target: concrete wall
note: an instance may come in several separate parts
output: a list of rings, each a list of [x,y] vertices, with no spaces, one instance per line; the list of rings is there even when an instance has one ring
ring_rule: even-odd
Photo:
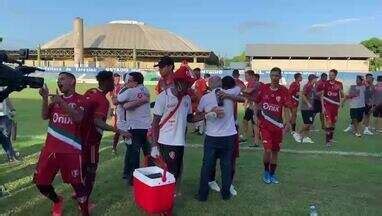
[[[288,71],[327,71],[331,69],[337,69],[338,71],[359,72],[365,72],[369,71],[369,61],[367,60],[321,60],[289,59],[291,60],[285,59],[253,59],[251,62],[251,66],[252,70],[258,71],[263,70],[269,70],[274,67],[279,67],[283,70]]]

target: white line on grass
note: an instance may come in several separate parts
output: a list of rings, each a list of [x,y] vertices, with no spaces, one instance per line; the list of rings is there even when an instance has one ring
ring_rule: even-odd
[[[382,156],[382,154],[375,153],[359,152],[355,152],[337,151],[333,151],[329,150],[325,151],[317,150],[303,150],[285,149],[281,149],[281,152],[291,153],[298,154],[320,154],[331,155],[350,156],[370,157],[374,157],[381,158]],[[263,149],[264,148],[256,147],[240,147],[241,150],[247,150],[262,151]],[[203,146],[204,145],[193,144],[189,144],[188,147],[195,148],[202,148]]]

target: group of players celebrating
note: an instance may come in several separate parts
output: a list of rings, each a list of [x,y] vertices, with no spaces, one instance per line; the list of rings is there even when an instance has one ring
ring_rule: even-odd
[[[308,75],[308,82],[301,88],[302,74],[295,74],[295,80],[288,88],[280,84],[282,73],[281,69],[276,67],[270,70],[270,83],[264,84],[259,81],[259,75],[250,70],[245,72],[246,85],[240,80],[238,71],[234,71],[232,75],[234,82],[233,86],[241,88],[235,96],[230,96],[228,91],[218,92],[208,88],[207,81],[200,76],[200,69],[191,69],[187,66],[174,73],[174,62],[168,57],[163,57],[158,65],[161,76],[157,88],[157,92],[166,92],[159,95],[154,106],[154,118],[152,126],[154,141],[151,150],[151,157],[157,157],[161,154],[168,165],[170,171],[178,178],[181,172],[185,139],[186,122],[195,122],[198,129],[212,116],[217,119],[224,115],[224,110],[214,109],[209,113],[196,114],[195,109],[191,109],[191,103],[195,103],[196,97],[196,107],[203,96],[212,92],[218,98],[223,95],[224,99],[234,100],[235,120],[237,120],[237,102],[242,102],[241,97],[247,99],[244,122],[252,121],[255,144],[262,142],[264,149],[263,160],[264,166],[263,181],[267,184],[275,184],[279,182],[275,174],[278,161],[278,153],[281,147],[283,138],[288,130],[292,130],[293,137],[299,142],[313,142],[308,136],[316,114],[321,112],[322,126],[326,133],[326,145],[331,146],[333,142],[333,138],[339,110],[343,98],[353,99],[355,95],[344,95],[342,83],[336,80],[338,72],[333,69],[329,71],[329,80],[322,74],[320,81],[315,74]],[[61,72],[58,77],[57,85],[61,95],[57,89],[55,94],[50,94],[46,85],[39,90],[42,97],[42,118],[49,121],[47,132],[47,137],[38,162],[34,178],[34,182],[41,193],[53,202],[52,214],[56,216],[62,215],[63,205],[63,198],[56,193],[52,185],[55,176],[59,171],[64,182],[72,185],[74,192],[72,196],[77,202],[82,215],[88,215],[94,204],[90,203],[89,198],[93,188],[99,159],[99,147],[102,137],[102,130],[111,131],[124,137],[128,140],[132,137],[128,131],[106,124],[109,107],[109,103],[106,95],[113,90],[115,85],[113,73],[108,71],[100,71],[96,77],[98,84],[98,88],[89,89],[83,96],[75,92],[76,79],[73,74],[66,72]],[[176,132],[162,129],[160,123],[165,115],[169,115],[173,112],[165,102],[159,103],[169,95],[174,97],[173,109],[177,110],[180,103],[177,98],[177,94],[186,95],[189,100],[181,99],[185,104],[179,107],[185,110],[177,111],[175,123],[180,120],[184,114],[184,128],[173,137],[163,132],[169,133]],[[297,107],[300,107],[303,120],[303,125],[300,130],[296,130]],[[229,185],[231,194],[236,193],[232,187],[232,179],[222,188],[227,192]],[[171,142],[181,138],[182,141],[171,147]],[[212,189],[216,188],[211,178],[209,184]],[[248,130],[244,123],[242,130]],[[192,93],[190,86],[195,83]],[[165,139],[169,140],[170,144],[166,144]],[[173,130],[180,130],[179,126]],[[162,154],[170,152],[167,156]],[[169,94],[165,89],[170,89]],[[140,83],[143,84],[143,76]],[[204,195],[202,200],[207,199]],[[238,143],[234,148],[238,148]]]

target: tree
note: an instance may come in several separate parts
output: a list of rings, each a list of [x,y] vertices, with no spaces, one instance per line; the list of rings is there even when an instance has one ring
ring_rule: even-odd
[[[372,71],[376,71],[381,69],[382,67],[382,60],[381,56],[382,50],[382,39],[374,37],[367,40],[362,41],[361,44],[363,45],[371,51],[375,53],[378,57],[370,61],[370,70]]]
[[[245,62],[247,61],[245,51],[241,52],[239,55],[232,57],[234,58],[228,59],[224,59],[224,65],[228,65],[232,62]]]

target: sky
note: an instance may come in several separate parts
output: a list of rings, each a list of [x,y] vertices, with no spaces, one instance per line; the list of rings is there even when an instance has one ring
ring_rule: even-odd
[[[51,0],[0,0],[0,37],[3,37],[3,41],[0,45],[0,49],[34,48],[63,34],[71,31],[74,17],[83,17],[85,26],[90,27],[107,23],[114,20],[137,20],[156,27],[166,29],[188,39],[204,49],[214,51],[218,56],[231,57],[245,50],[245,45],[251,43],[357,43],[371,37],[382,37],[382,0],[322,0],[318,1],[308,0],[237,0],[233,1],[223,0],[171,0],[110,0],[106,1],[96,0],[67,0],[63,1]]]

